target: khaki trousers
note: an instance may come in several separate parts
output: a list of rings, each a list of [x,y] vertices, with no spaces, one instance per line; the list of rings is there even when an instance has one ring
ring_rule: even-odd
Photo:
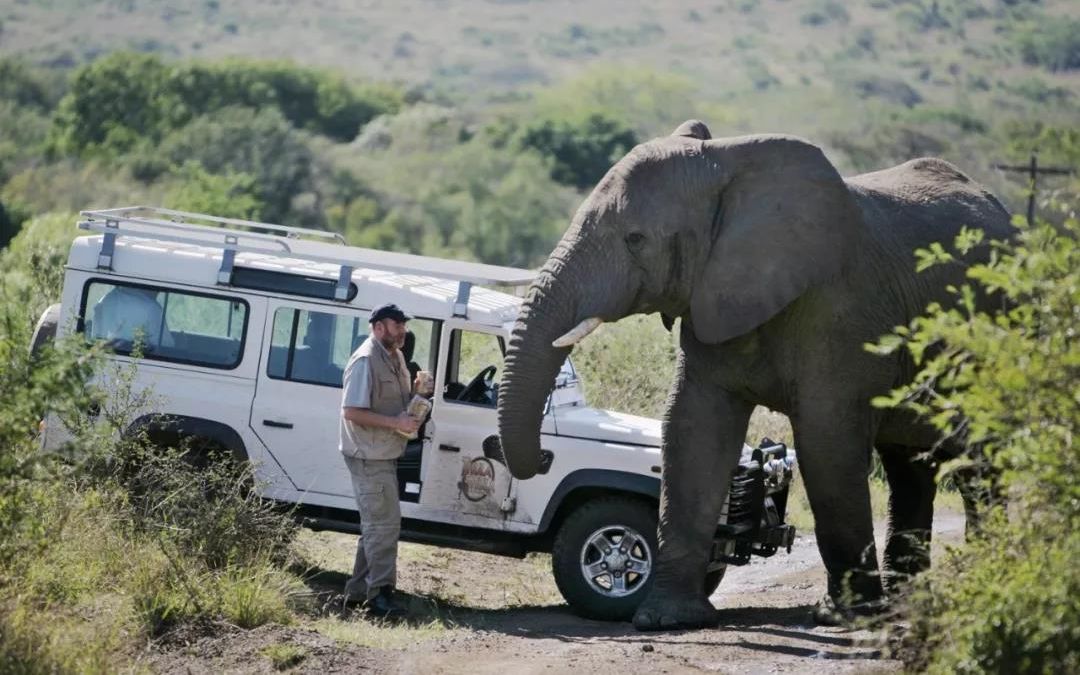
[[[401,518],[396,467],[396,460],[366,460],[343,456],[351,474],[353,489],[361,521],[361,536],[358,542],[352,576],[345,585],[345,595],[350,599],[373,598],[383,586],[395,587],[397,550],[401,527]]]

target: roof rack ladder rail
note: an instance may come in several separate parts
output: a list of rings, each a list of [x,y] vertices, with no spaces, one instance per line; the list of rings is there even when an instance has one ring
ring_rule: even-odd
[[[459,318],[467,318],[469,298],[471,290],[472,283],[467,281],[460,281],[458,285],[458,294],[453,307],[453,316]]]
[[[115,243],[119,230],[119,221],[112,219],[106,221],[106,230],[103,237],[101,248],[99,252],[97,268],[105,270],[112,270],[112,263],[115,250]],[[116,230],[116,232],[108,231],[109,230]]]
[[[161,207],[143,206],[133,206],[110,209],[86,210],[81,212],[83,216],[139,222],[145,222],[146,218],[137,214],[144,212],[159,216],[165,216],[177,226],[190,225],[207,229],[223,229],[222,226],[233,226],[261,228],[278,234],[272,236],[295,238],[302,236],[310,236],[319,239],[329,239],[339,244],[346,245],[346,240],[342,234],[335,232],[234,218],[227,218],[194,212],[180,211]],[[191,223],[187,220],[201,220],[213,224],[217,227],[209,228],[204,224]],[[168,223],[159,221],[155,225],[165,227]]]
[[[218,278],[217,283],[220,285],[229,285],[231,281],[236,251],[234,247],[238,244],[238,238],[233,235],[226,234],[225,239],[225,246],[223,249],[222,261],[218,273]]]
[[[352,275],[353,271],[353,267],[346,265],[342,265],[339,272],[339,276],[334,295],[335,301],[349,302],[349,293]]]

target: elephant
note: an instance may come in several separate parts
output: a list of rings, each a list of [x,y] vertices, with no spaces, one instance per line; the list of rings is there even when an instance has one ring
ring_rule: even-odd
[[[955,299],[946,287],[963,282],[963,265],[939,265],[917,274],[915,250],[937,242],[951,243],[963,226],[982,229],[989,240],[1011,237],[1010,214],[994,196],[945,160],[922,157],[888,169],[844,179],[818,146],[789,135],[754,135],[714,140],[705,123],[690,119],[669,135],[639,144],[611,168],[581,205],[563,236],[526,293],[508,347],[498,403],[499,434],[507,466],[518,480],[534,476],[540,465],[539,435],[545,400],[571,347],[599,325],[631,315],[659,313],[668,330],[680,318],[676,374],[663,420],[659,542],[653,586],[632,617],[638,630],[715,626],[720,617],[703,590],[710,545],[755,404],[789,416],[827,578],[827,592],[814,611],[819,622],[834,623],[860,611],[879,611],[888,601],[891,579],[916,573],[928,566],[938,435],[926,422],[901,412],[873,408],[871,399],[913,379],[916,370],[910,356],[871,354],[864,346],[924,312],[929,303]],[[890,486],[889,525],[882,576],[875,549],[868,479],[875,446]],[[971,254],[986,257],[987,244]]]

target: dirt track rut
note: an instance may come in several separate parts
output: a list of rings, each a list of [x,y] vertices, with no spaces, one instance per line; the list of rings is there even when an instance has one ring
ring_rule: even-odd
[[[444,595],[456,596],[450,614],[452,629],[405,639],[395,648],[375,648],[341,643],[308,628],[271,626],[249,631],[231,629],[175,641],[164,648],[155,648],[146,665],[160,672],[276,672],[263,650],[270,644],[292,644],[304,649],[305,656],[291,672],[318,673],[347,672],[406,673],[549,673],[615,671],[620,672],[803,673],[896,672],[901,664],[884,656],[876,635],[870,631],[817,627],[809,620],[809,608],[825,591],[824,573],[813,535],[801,535],[790,552],[730,570],[711,602],[721,610],[721,625],[715,629],[641,634],[628,625],[580,619],[558,604],[500,609],[498,594],[482,595],[478,580],[492,577],[492,570],[512,570],[512,565],[531,565],[531,569],[517,570],[525,578],[544,575],[534,561],[510,561],[481,554],[440,551],[434,563],[420,555],[404,562],[400,588],[421,598],[436,583]],[[946,512],[935,522],[935,551],[962,538],[963,518]],[[350,556],[351,538],[341,537],[331,541],[336,569]],[[342,571],[327,573],[330,586],[345,577]]]

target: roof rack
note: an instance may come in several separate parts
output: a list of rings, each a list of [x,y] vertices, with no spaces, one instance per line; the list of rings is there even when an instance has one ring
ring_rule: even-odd
[[[294,227],[145,206],[82,211],[78,228],[104,234],[97,267],[111,270],[116,241],[120,236],[194,245],[222,250],[222,261],[217,280],[218,285],[229,285],[237,252],[254,253],[284,258],[337,265],[340,269],[334,299],[346,303],[353,270],[360,268],[436,277],[459,282],[458,295],[455,305],[455,315],[465,316],[471,286],[519,287],[530,284],[536,273],[530,270],[459,261],[349,246],[340,234],[307,228]]]

